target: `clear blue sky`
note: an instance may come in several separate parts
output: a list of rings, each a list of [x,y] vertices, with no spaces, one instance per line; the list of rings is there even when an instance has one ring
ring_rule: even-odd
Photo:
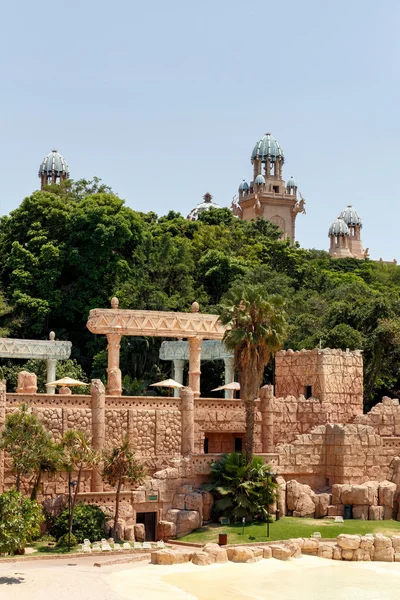
[[[66,157],[73,178],[101,176],[132,208],[164,214],[172,209],[187,214],[207,190],[220,205],[229,206],[242,178],[251,178],[250,154],[255,143],[267,130],[275,135],[285,152],[284,178],[294,176],[307,203],[307,216],[297,216],[297,238],[304,247],[328,248],[327,230],[332,221],[347,204],[353,204],[364,220],[363,241],[373,258],[398,259],[399,201],[399,27],[400,5],[397,0],[269,1],[220,0],[184,1],[89,0],[42,3],[23,0],[2,4],[0,46],[2,59],[1,86],[0,214],[8,213],[39,185],[37,172],[40,161],[54,146]]]

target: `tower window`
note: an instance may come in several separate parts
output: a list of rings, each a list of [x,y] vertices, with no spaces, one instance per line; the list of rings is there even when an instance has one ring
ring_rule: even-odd
[[[273,189],[274,193],[279,193],[279,186],[273,186]]]

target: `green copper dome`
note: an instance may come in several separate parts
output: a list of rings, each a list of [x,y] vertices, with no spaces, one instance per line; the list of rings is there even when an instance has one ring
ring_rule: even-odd
[[[349,236],[350,232],[348,227],[344,220],[340,217],[334,221],[329,229],[328,234],[329,236],[334,235],[340,235]]]
[[[274,163],[277,157],[281,157],[283,163],[284,161],[284,154],[283,150],[276,139],[270,133],[266,133],[259,141],[255,146],[253,150],[251,158],[251,162],[253,163],[255,159],[260,159],[264,163],[268,157]]]
[[[68,178],[69,174],[68,164],[62,155],[56,150],[52,150],[43,160],[41,164],[39,169],[38,176],[41,177],[44,173],[51,178],[53,171],[58,178],[64,175]]]
[[[353,226],[353,227],[358,225],[362,228],[362,222],[360,217],[355,209],[350,205],[348,205],[346,209],[339,215],[339,218],[343,219],[348,226]]]

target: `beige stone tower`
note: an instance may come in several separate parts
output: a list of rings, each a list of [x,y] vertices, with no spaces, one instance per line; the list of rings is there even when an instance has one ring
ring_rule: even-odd
[[[295,240],[295,221],[298,213],[305,213],[305,202],[300,193],[300,202],[298,198],[298,189],[295,181],[292,176],[287,183],[283,179],[282,171],[285,158],[283,151],[278,142],[270,133],[266,133],[254,147],[251,158],[253,166],[253,180],[249,184],[244,180],[240,185],[238,199],[232,202],[232,209],[235,215],[242,219],[249,221],[261,216],[279,226],[283,233],[282,238],[289,239],[292,244]]]
[[[367,256],[362,247],[361,235],[362,221],[356,210],[350,204],[338,217],[331,226],[328,233],[330,240],[330,246],[329,253],[332,257],[337,258],[351,257],[356,258],[363,259]]]
[[[40,166],[38,174],[41,181],[41,189],[48,184],[60,182],[69,178],[69,172],[67,163],[63,156],[56,150],[52,150],[43,160]]]

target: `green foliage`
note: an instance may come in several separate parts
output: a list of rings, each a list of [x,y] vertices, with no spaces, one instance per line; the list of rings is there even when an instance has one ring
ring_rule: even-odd
[[[46,387],[47,378],[46,369],[46,360],[31,359],[25,362],[6,360],[0,368],[0,376],[7,381],[7,392],[15,392],[17,388],[18,378],[18,373],[22,370],[37,374],[38,393],[46,393]],[[56,379],[60,379],[66,377],[70,377],[84,382],[88,380],[80,364],[74,358],[61,361],[57,361],[56,374]],[[84,394],[88,392],[88,386],[77,386],[71,388],[72,394]]]
[[[274,482],[270,467],[264,464],[263,459],[259,457],[253,457],[251,463],[247,463],[245,454],[232,453],[224,455],[218,462],[211,464],[211,483],[203,487],[213,494],[215,500],[214,511],[216,518],[223,516],[227,517],[234,521],[238,521],[244,517],[252,520],[256,518],[265,521],[269,518],[268,507],[275,502],[277,486]]]
[[[8,553],[12,555],[21,550],[32,540],[38,537],[40,533],[40,527],[44,519],[41,505],[25,497],[20,493],[14,490],[10,490],[0,495],[0,554]]]
[[[55,472],[61,464],[61,452],[57,445],[53,443],[51,437],[37,417],[30,411],[28,405],[24,404],[16,411],[7,415],[5,425],[0,437],[0,448],[7,451],[11,458],[13,470],[16,476],[16,487],[19,491],[22,477],[27,477],[36,474],[32,492],[33,500],[36,496],[41,474],[45,471]]]
[[[78,543],[82,543],[86,539],[93,541],[97,541],[104,537],[105,514],[97,505],[86,505],[79,502],[76,506],[72,526],[73,533]],[[58,540],[63,536],[68,537],[68,509],[65,509],[53,522],[50,528],[50,534]]]
[[[78,541],[76,536],[72,533],[71,533],[69,537],[68,533],[64,533],[57,541],[56,546],[60,548],[68,548],[69,545],[71,549],[72,548],[78,545]]]

